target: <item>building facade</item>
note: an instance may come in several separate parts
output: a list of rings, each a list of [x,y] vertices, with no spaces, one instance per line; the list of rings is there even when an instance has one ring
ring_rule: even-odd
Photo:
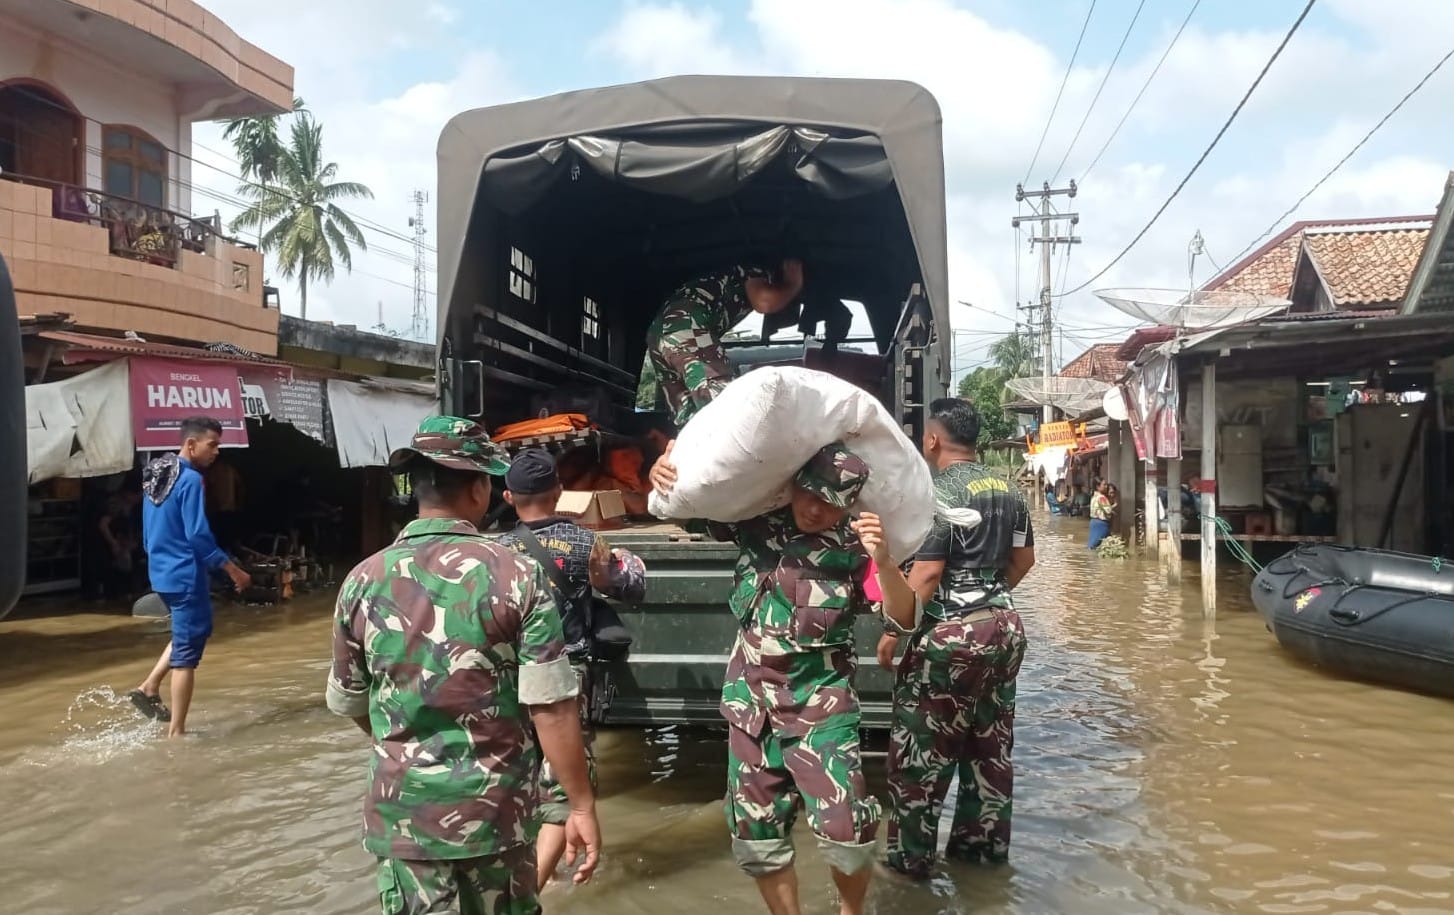
[[[222,21],[191,0],[0,0],[0,248],[10,265],[21,314],[68,314],[79,329],[134,333],[149,339],[230,343],[267,356],[277,352],[278,311],[264,306],[262,256],[253,246],[229,237],[216,214],[196,216],[205,206],[193,196],[192,125],[199,121],[285,112],[293,101],[293,69],[239,37]]]

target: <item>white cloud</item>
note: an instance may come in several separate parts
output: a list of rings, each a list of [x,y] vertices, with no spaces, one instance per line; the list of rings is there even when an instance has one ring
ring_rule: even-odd
[[[1012,316],[1016,282],[1010,218],[1016,212],[1012,189],[1024,174],[1065,71],[1064,58],[1030,35],[1004,28],[946,0],[753,0],[748,12],[752,40],[733,45],[719,19],[673,6],[632,5],[600,44],[635,78],[689,71],[700,55],[733,65],[727,72],[908,78],[934,92],[943,109],[950,248],[951,297]],[[1454,30],[1454,3],[1414,0],[1396,20],[1358,0],[1335,0],[1328,18],[1311,17],[1296,36],[1204,168],[1133,251],[1092,286],[1183,286],[1186,281],[1188,240],[1200,228],[1216,256],[1229,259],[1302,193],[1438,58],[1415,50],[1441,45]],[[1083,213],[1067,278],[1072,287],[1110,261],[1151,217],[1212,137],[1283,36],[1285,27],[1212,31],[1194,24],[1186,30],[1129,121],[1070,207]],[[1433,86],[1388,132],[1310,199],[1298,216],[1366,216],[1429,211],[1440,193],[1454,135],[1437,118],[1439,89]],[[1158,61],[1177,23],[1167,21],[1142,55],[1120,61],[1059,180],[1077,176],[1094,156]],[[1038,186],[1061,159],[1105,71],[1111,48],[1086,48],[1072,74],[1031,183]],[[1087,343],[1129,322],[1085,291],[1064,301],[1060,317]],[[975,331],[1000,331],[1007,323],[977,309],[956,308],[954,322]],[[1034,298],[1039,284],[1037,258],[1022,251],[1022,298]],[[1197,275],[1204,280],[1210,267],[1202,261]],[[1424,37],[1410,41],[1411,26]]]

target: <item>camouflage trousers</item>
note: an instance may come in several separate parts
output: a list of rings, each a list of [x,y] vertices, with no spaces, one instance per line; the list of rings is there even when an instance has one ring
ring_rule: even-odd
[[[657,383],[678,428],[682,427],[702,408],[719,394],[732,379],[733,372],[725,350],[717,339],[705,329],[689,326],[660,331],[650,334],[646,343]]]
[[[960,785],[946,854],[960,860],[1005,861],[1008,857],[1011,835],[1013,780],[1012,754],[1017,677],[1027,644],[1022,624],[1014,610],[993,608],[943,622],[914,636],[908,647],[896,680],[889,762],[888,864],[896,870],[915,877],[927,877],[936,857],[940,813],[955,775]]]
[[[528,843],[494,855],[469,859],[421,861],[379,858],[378,883],[381,912],[385,915],[535,915],[542,911],[538,899],[534,844]]]
[[[538,813],[541,824],[564,826],[569,816],[569,801],[564,789],[556,778],[548,760],[542,759],[539,780],[539,802]],[[579,700],[580,721],[590,781],[593,790],[598,786],[598,776],[594,748],[595,733],[590,713],[590,683],[588,664],[572,662],[580,691]]]
[[[841,716],[800,736],[779,735],[769,727],[757,738],[736,727],[728,727],[728,787],[725,810],[737,863],[752,877],[766,876],[791,866],[795,858],[791,832],[800,806],[805,809],[808,821],[830,866],[841,873],[853,874],[872,864],[880,812],[879,802],[868,793],[861,765],[857,714]]]

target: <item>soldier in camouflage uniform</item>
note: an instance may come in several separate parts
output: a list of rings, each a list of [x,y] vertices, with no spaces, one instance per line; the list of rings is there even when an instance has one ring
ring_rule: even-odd
[[[908,582],[888,556],[879,518],[867,513],[850,524],[847,513],[870,473],[865,463],[839,443],[823,449],[796,475],[790,506],[741,523],[708,525],[715,538],[735,541],[741,550],[729,605],[741,626],[727,668],[720,710],[729,725],[728,789],[725,808],[737,862],[755,879],[772,913],[797,913],[798,903],[791,828],[801,805],[839,887],[843,913],[861,913],[869,881],[881,807],[866,789],[860,763],[858,698],[852,682],[857,667],[853,634],[856,615],[874,610],[862,587],[870,555],[879,563],[884,617],[908,632],[918,612]],[[664,460],[653,473],[653,481],[664,490],[674,482],[674,468]]]
[[[1016,486],[976,461],[979,416],[967,401],[948,399],[933,402],[924,440],[925,456],[937,470],[936,489],[943,506],[978,510],[983,521],[973,528],[953,527],[940,515],[908,578],[928,608],[921,628],[910,639],[896,679],[889,765],[888,866],[915,879],[928,877],[935,861],[940,813],[951,782],[957,773],[960,788],[946,854],[961,860],[1000,862],[1007,859],[1010,845],[1013,783],[1012,751],[1017,677],[1026,646],[1024,630],[1010,593],[1034,564],[1033,532],[1025,499]],[[880,663],[890,668],[899,636],[886,633],[878,650]]]
[[[333,712],[351,718],[374,741],[364,815],[364,847],[379,859],[378,890],[384,915],[455,913],[522,915],[539,912],[533,840],[539,749],[552,762],[571,800],[567,855],[587,850],[576,882],[590,879],[600,844],[577,714],[577,683],[566,655],[558,609],[542,568],[479,535],[475,525],[490,507],[490,478],[509,469],[501,453],[477,424],[450,416],[425,419],[410,447],[391,454],[390,469],[409,474],[421,516],[404,528],[395,543],[359,564],[344,581],[337,601],[327,702]]]
[[[723,337],[753,311],[766,315],[777,314],[795,302],[802,289],[803,269],[799,259],[783,259],[776,283],[763,271],[741,266],[686,283],[671,294],[647,332],[648,359],[655,377],[649,380],[643,370],[642,387],[638,392],[638,403],[655,403],[657,397],[646,389],[651,384],[659,385],[678,429],[722,390],[732,377],[731,367],[721,343]]]
[[[527,450],[516,457],[505,478],[505,500],[514,508],[523,528],[502,535],[498,542],[523,554],[531,553],[525,537],[533,536],[539,548],[559,569],[570,592],[559,596],[563,609],[568,603],[583,604],[591,599],[593,591],[620,601],[639,602],[645,598],[646,570],[642,560],[626,549],[611,549],[599,535],[555,513],[563,490],[553,457],[543,450]],[[542,890],[557,868],[564,848],[564,829],[570,809],[565,789],[547,761],[540,771],[540,831],[537,843],[537,866]],[[566,645],[580,690],[580,717],[592,790],[599,788],[595,760],[589,632],[578,643]],[[577,606],[583,622],[586,608]]]

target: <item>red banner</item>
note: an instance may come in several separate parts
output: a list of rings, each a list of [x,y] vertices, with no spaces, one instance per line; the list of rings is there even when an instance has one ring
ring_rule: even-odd
[[[180,427],[183,419],[207,415],[223,425],[222,447],[247,447],[248,441],[237,368],[222,364],[133,357],[130,361],[130,381],[133,430],[137,451],[174,450],[179,446]]]

